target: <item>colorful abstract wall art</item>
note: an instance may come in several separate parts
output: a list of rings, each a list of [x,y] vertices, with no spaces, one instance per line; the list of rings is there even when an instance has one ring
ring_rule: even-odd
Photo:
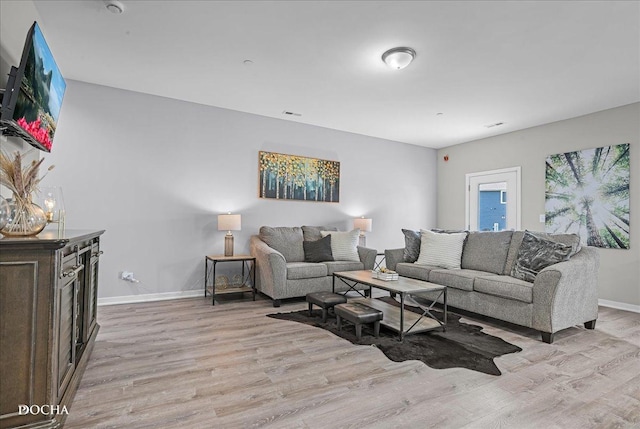
[[[259,151],[259,198],[266,198],[284,200],[295,200],[325,202],[339,202],[340,178],[340,162],[299,156]]]

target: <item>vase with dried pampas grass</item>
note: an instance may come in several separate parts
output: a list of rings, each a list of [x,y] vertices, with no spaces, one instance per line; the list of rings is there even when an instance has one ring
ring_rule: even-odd
[[[0,151],[0,184],[12,192],[12,198],[8,199],[9,209],[9,215],[5,226],[0,231],[4,236],[29,236],[38,234],[48,224],[44,210],[33,202],[33,194],[38,191],[38,185],[46,174],[38,178],[39,169],[44,159],[33,161],[27,166],[23,166],[23,156],[17,151],[12,159],[6,152]],[[48,168],[47,172],[53,169],[53,165]]]

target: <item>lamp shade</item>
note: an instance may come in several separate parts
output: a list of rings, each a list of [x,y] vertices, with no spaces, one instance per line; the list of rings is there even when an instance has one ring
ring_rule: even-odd
[[[394,48],[387,51],[382,55],[382,60],[390,67],[394,69],[402,69],[408,66],[413,60],[417,53],[413,49],[406,47],[397,47],[399,48]]]
[[[241,230],[241,214],[222,214],[218,216],[218,230],[225,230],[229,231],[236,230]]]
[[[362,232],[368,232],[372,231],[372,220],[373,219],[361,217],[363,218],[355,218],[354,221],[354,228],[358,229]]]

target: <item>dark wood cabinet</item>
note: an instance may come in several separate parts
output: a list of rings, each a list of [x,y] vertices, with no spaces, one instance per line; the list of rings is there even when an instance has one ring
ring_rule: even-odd
[[[100,237],[104,231],[71,231],[61,234],[45,231],[34,237],[19,238],[7,237],[0,239],[0,428],[24,427],[50,428],[61,427],[88,361],[99,327],[97,323],[97,300],[100,251]],[[25,406],[31,408],[25,413]]]

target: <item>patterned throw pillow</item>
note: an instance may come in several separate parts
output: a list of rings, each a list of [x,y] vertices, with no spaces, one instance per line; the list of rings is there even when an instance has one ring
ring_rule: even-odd
[[[334,260],[331,249],[331,234],[325,237],[318,240],[313,241],[303,241],[303,244],[305,256],[305,262],[312,262],[316,263],[330,261]]]
[[[402,229],[405,239],[405,245],[403,258],[404,262],[413,263],[417,260],[420,252],[421,238],[420,233],[416,231],[406,229]]]
[[[467,232],[459,233],[437,233],[426,230],[421,230],[421,242],[420,253],[416,264],[426,265],[440,267],[448,269],[460,269],[463,246],[467,236]]]
[[[358,240],[360,231],[359,229],[355,229],[349,232],[323,231],[321,233],[323,237],[331,235],[331,249],[334,261],[349,261],[360,262],[359,254],[357,250]]]
[[[572,250],[572,246],[543,238],[525,230],[524,236],[517,255],[516,261],[511,272],[512,277],[530,282],[534,282],[537,275],[541,270],[556,263],[568,260]]]

